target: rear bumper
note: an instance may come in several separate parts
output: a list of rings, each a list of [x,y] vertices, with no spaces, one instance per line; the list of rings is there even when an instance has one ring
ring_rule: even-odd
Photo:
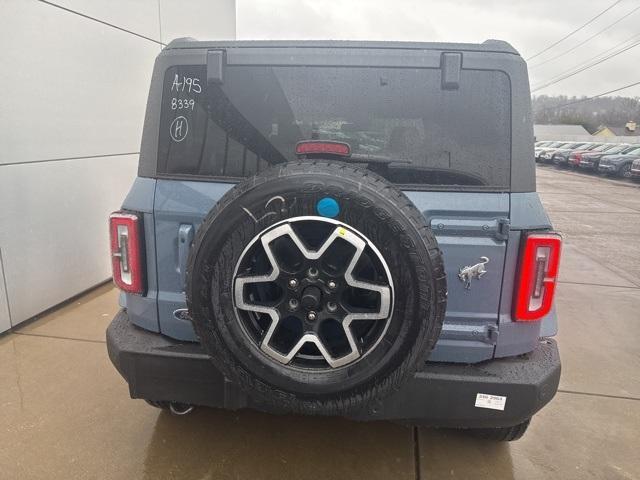
[[[560,362],[556,343],[551,340],[542,340],[533,352],[518,357],[495,360],[473,365],[462,365],[427,363],[422,371],[416,373],[400,390],[364,411],[354,413],[349,417],[360,420],[390,420],[444,427],[495,427],[516,425],[529,418],[552,399],[557,390],[560,376]],[[235,385],[227,380],[214,366],[199,344],[177,342],[161,335],[140,329],[129,322],[126,310],[121,310],[107,329],[107,347],[111,361],[128,383],[132,398],[172,401],[233,410],[244,408],[271,411],[256,403]],[[507,397],[504,411],[475,407],[477,393]]]
[[[581,160],[578,166],[581,168],[591,170],[597,170],[598,166],[598,162],[596,162]]]

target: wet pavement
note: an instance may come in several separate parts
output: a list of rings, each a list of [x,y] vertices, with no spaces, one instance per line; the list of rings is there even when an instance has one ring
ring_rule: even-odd
[[[103,332],[117,309],[117,292],[107,284],[0,339],[0,478],[86,479],[103,478],[126,479],[326,479],[555,478],[640,479],[640,244],[640,186],[542,167],[538,169],[538,189],[556,228],[565,234],[565,249],[557,302],[560,319],[559,342],[563,365],[560,391],[552,402],[536,416],[522,440],[506,444],[478,440],[454,431],[412,428],[388,423],[359,423],[346,420],[267,415],[249,411],[232,412],[201,409],[186,417],[175,417],[146,405],[143,401],[129,399],[127,386],[108,361]]]

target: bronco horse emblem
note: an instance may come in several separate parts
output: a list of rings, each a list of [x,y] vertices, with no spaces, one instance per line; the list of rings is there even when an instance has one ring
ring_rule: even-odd
[[[480,279],[486,272],[485,265],[489,262],[489,258],[485,256],[480,257],[481,262],[476,264],[472,266],[466,266],[459,269],[458,277],[464,284],[465,289],[470,289],[472,279],[475,278]]]

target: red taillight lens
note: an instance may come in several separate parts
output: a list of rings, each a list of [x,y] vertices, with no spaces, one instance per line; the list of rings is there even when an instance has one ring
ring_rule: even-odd
[[[134,213],[122,212],[116,212],[110,215],[110,232],[113,280],[117,287],[126,292],[144,295],[144,272],[142,243],[142,229],[140,217]]]
[[[514,321],[529,321],[538,320],[549,312],[552,305],[559,268],[562,239],[558,233],[529,233],[525,239],[522,249],[519,270],[519,280],[515,298]]]
[[[322,154],[326,154],[342,156],[349,156],[351,152],[349,144],[343,142],[327,141],[302,141],[297,143],[295,151],[297,155]]]

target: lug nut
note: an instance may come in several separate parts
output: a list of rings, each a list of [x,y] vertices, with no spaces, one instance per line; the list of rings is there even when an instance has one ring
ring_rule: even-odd
[[[315,312],[311,311],[307,314],[307,319],[312,322],[316,320],[317,319],[317,315]]]
[[[316,278],[317,277],[319,273],[317,269],[313,267],[308,269],[308,276],[312,278]]]
[[[334,302],[328,302],[327,305],[327,309],[328,311],[333,313],[333,312],[337,311],[337,304]]]
[[[292,289],[293,289],[297,288],[298,284],[298,281],[295,279],[290,279],[288,283],[289,287]]]
[[[328,285],[329,289],[334,290],[337,286],[336,282],[332,280],[330,280],[327,285]]]
[[[298,308],[299,304],[298,300],[293,298],[289,300],[288,304],[289,308],[291,311],[295,311]]]

